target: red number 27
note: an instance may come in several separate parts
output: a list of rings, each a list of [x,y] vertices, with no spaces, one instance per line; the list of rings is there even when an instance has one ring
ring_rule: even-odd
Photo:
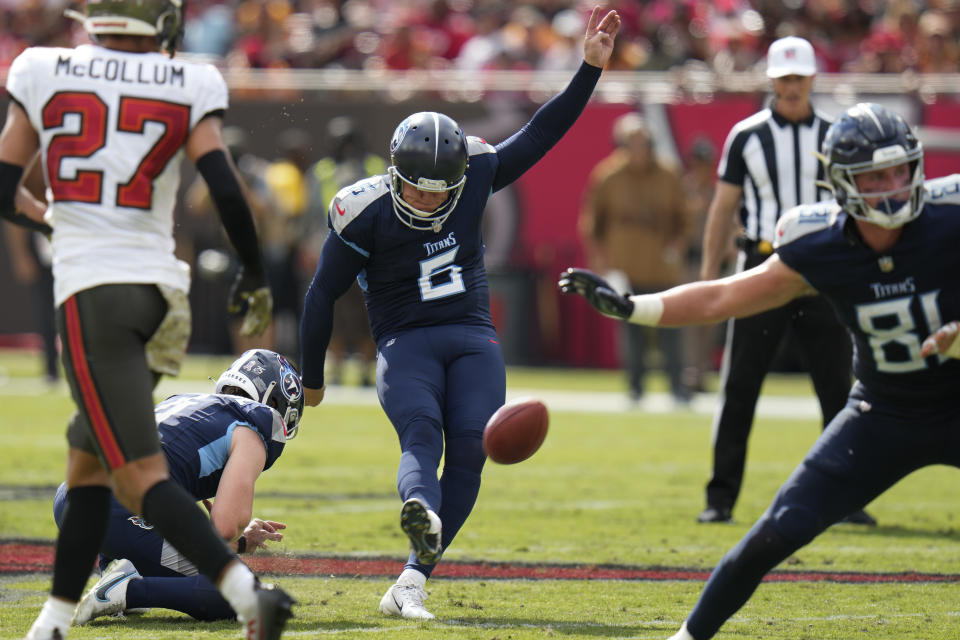
[[[80,123],[79,132],[54,135],[47,148],[47,169],[49,184],[55,200],[94,203],[102,202],[103,170],[78,169],[74,178],[64,178],[60,176],[61,162],[66,158],[88,158],[105,146],[107,137],[108,107],[97,94],[89,92],[62,92],[54,95],[44,107],[42,113],[42,122],[45,129],[63,126],[67,114],[79,115]],[[151,99],[132,97],[121,97],[117,125],[117,131],[144,134],[146,122],[160,123],[164,128],[163,134],[141,160],[131,179],[126,183],[117,186],[116,201],[117,206],[145,209],[151,209],[154,181],[183,144],[189,131],[190,106]]]

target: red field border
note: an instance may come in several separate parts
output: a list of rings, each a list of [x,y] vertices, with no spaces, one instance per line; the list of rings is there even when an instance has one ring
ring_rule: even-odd
[[[481,563],[458,561],[445,561],[438,566],[433,575],[456,579],[531,579],[572,580],[705,581],[709,576],[709,571],[666,567],[636,567],[616,565],[583,565],[504,563]],[[345,577],[394,577],[404,565],[400,559],[332,557],[307,555],[289,556],[259,554],[243,558],[255,571],[261,574]],[[764,580],[770,582],[904,583],[945,582],[960,582],[960,574],[835,572],[808,571],[773,571]],[[50,573],[53,561],[53,545],[47,542],[29,541],[0,541],[0,574]]]

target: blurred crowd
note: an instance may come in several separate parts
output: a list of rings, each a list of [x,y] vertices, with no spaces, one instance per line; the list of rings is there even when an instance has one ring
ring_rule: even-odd
[[[225,67],[246,68],[433,69],[567,69],[579,64],[584,21],[594,2],[569,0],[189,0],[183,50],[219,59]],[[889,72],[955,72],[960,65],[960,2],[953,0],[608,0],[604,4],[619,11],[624,23],[610,67],[619,70],[663,70],[685,64],[703,65],[718,72],[749,70],[762,60],[769,42],[784,35],[800,35],[814,43],[822,71]],[[81,29],[63,16],[63,9],[74,4],[63,0],[0,0],[0,66],[5,66],[26,46],[37,44],[73,45],[87,39]]]

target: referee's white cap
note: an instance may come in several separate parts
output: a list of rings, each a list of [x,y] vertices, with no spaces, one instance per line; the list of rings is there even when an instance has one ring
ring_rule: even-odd
[[[817,70],[814,51],[810,42],[800,37],[790,36],[776,40],[770,45],[767,55],[767,64],[766,75],[771,78],[777,78],[789,75],[810,76],[815,75]]]

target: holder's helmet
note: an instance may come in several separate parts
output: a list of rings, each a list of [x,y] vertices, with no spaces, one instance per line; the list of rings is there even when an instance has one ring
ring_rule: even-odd
[[[390,145],[391,165],[388,169],[390,188],[395,213],[404,224],[414,229],[438,231],[455,207],[463,191],[468,160],[467,144],[462,130],[454,120],[443,114],[435,112],[420,112],[409,116],[401,122],[394,132]],[[420,190],[448,194],[445,202],[432,212],[420,210],[405,202],[402,197],[402,186],[404,182]]]
[[[824,139],[821,159],[824,165],[829,184],[839,205],[852,216],[889,229],[900,227],[920,215],[924,202],[923,147],[902,117],[878,104],[860,103],[846,110],[829,128]],[[861,193],[857,187],[855,177],[859,174],[905,164],[909,164],[911,180],[908,186],[894,191]],[[880,203],[872,207],[866,203],[867,198],[880,198]]]
[[[84,12],[66,10],[66,15],[81,22],[85,30],[95,39],[100,35],[121,35],[154,36],[162,49],[173,55],[183,35],[183,19],[185,0],[86,0]]]
[[[277,412],[283,424],[285,437],[288,441],[297,435],[299,422],[303,411],[304,401],[303,387],[298,372],[281,354],[265,349],[253,349],[245,352],[216,380],[215,393],[223,393],[244,396],[268,406]]]

